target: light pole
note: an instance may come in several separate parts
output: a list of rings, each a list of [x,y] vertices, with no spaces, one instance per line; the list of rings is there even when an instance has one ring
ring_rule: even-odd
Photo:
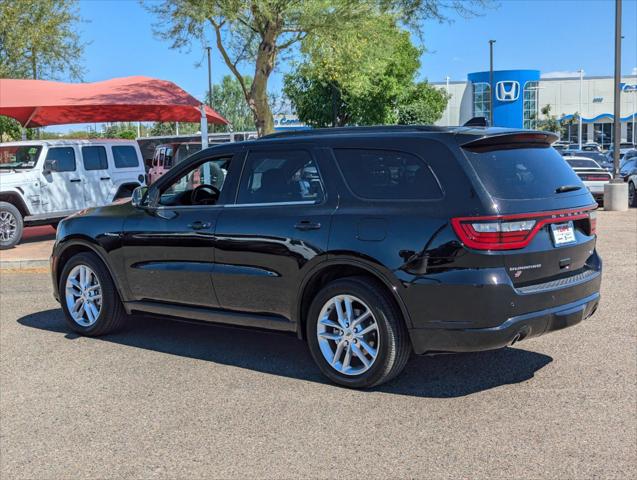
[[[583,90],[583,74],[584,72],[582,68],[577,72],[579,72],[580,76],[579,87],[579,111],[578,134],[578,138],[579,150],[582,150],[582,112],[583,106],[582,102]]]
[[[450,77],[446,75],[446,90],[448,98],[447,101],[447,126],[450,126],[451,122],[450,118],[451,118],[450,110],[451,106],[449,101],[450,99],[450,84],[449,86]]]
[[[490,63],[489,80],[490,92],[489,90],[490,98],[489,124],[489,126],[493,126],[494,93],[493,90],[493,46],[496,40],[489,40],[490,56]]]
[[[208,46],[206,48],[207,52],[208,72],[208,105],[211,109],[212,107],[212,92],[211,69],[211,48],[212,47]],[[214,128],[214,123],[213,126],[213,132],[215,131]],[[208,133],[207,130],[206,133]]]
[[[628,192],[627,183],[625,183],[619,173],[620,138],[621,136],[620,101],[621,89],[620,91],[621,73],[621,30],[622,0],[615,0],[615,40],[614,77],[614,116],[613,123],[614,127],[613,138],[613,179],[604,185],[604,209],[611,211],[623,211],[628,209]]]

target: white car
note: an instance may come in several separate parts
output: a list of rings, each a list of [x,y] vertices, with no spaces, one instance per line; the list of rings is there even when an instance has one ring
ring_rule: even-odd
[[[600,205],[603,203],[604,189],[604,185],[612,179],[612,174],[602,167],[595,161],[589,158],[572,156],[574,157],[563,157],[580,178],[596,200]]]
[[[0,249],[11,248],[20,241],[24,226],[48,224],[55,226],[63,218],[84,208],[102,206],[120,198],[131,196],[133,189],[145,183],[145,171],[139,147],[135,141],[98,139],[94,140],[46,140],[13,142],[0,144]]]

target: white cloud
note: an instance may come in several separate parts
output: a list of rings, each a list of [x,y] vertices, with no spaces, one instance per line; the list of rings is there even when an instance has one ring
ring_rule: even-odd
[[[637,75],[637,67],[633,67],[632,70],[631,74],[633,75]]]
[[[579,77],[579,72],[577,71],[551,71],[553,72],[549,72],[543,73],[541,74],[541,78],[568,78]]]

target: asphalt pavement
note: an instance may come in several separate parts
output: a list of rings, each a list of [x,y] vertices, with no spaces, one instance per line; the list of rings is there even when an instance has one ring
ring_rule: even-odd
[[[577,326],[494,352],[411,358],[404,373],[393,382],[371,391],[352,391],[327,383],[315,367],[304,344],[291,336],[214,326],[194,325],[147,318],[134,318],[125,332],[96,339],[78,337],[66,328],[60,308],[52,298],[48,273],[0,271],[0,479],[57,479],[338,478],[636,478],[637,469],[637,209],[626,212],[599,212],[599,249],[605,263],[601,305],[594,317]]]

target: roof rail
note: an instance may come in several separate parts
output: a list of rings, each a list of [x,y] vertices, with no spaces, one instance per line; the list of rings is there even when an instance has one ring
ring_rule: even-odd
[[[425,125],[381,125],[377,126],[357,126],[347,127],[325,128],[307,129],[281,132],[277,132],[263,136],[262,139],[291,137],[300,136],[311,136],[330,135],[347,134],[366,133],[397,132],[443,132],[452,130],[454,128]]]

